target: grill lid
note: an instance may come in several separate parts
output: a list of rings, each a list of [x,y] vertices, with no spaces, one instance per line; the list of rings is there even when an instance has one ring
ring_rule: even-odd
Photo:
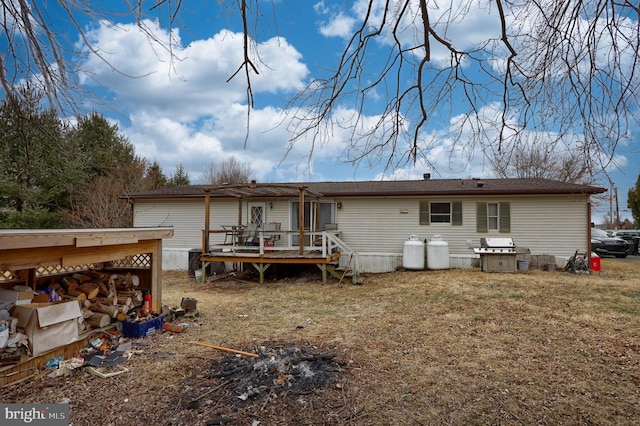
[[[474,252],[479,254],[488,253],[516,253],[515,243],[512,238],[496,237],[492,237],[488,238],[480,238],[480,248],[474,248]]]
[[[480,238],[480,244],[481,248],[515,248],[515,244],[512,238],[503,238],[505,237],[498,238],[493,237],[489,238]]]

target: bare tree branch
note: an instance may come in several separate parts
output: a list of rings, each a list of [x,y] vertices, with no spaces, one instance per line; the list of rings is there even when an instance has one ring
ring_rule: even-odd
[[[344,162],[383,163],[388,171],[410,162],[430,164],[432,150],[440,146],[442,138],[452,139],[451,151],[473,154],[478,146],[490,155],[514,148],[535,136],[541,142],[553,134],[576,145],[600,167],[609,167],[619,143],[628,139],[633,125],[637,124],[640,88],[638,74],[640,33],[638,4],[629,0],[455,0],[433,2],[428,0],[369,0],[335,65],[324,75],[320,74],[289,102],[290,149],[303,140],[310,142],[309,160],[320,146],[339,133],[344,140]],[[0,81],[6,93],[14,92],[22,79],[37,76],[52,103],[62,109],[74,105],[77,93],[83,90],[73,77],[79,69],[65,59],[71,50],[47,20],[46,10],[24,0],[0,0],[2,11],[1,29],[8,40],[7,54],[0,61]],[[255,105],[252,77],[258,74],[259,54],[255,40],[263,4],[257,0],[237,0],[231,4],[243,23],[243,59],[228,81],[243,73],[246,88],[247,110],[246,133],[248,138],[251,111]],[[86,37],[79,21],[114,16],[121,12],[90,0],[60,0],[56,1],[82,38],[87,50],[108,62]],[[125,0],[128,10],[152,43],[159,44],[175,59],[171,41],[162,44],[145,25],[146,12],[165,13],[172,28],[185,4],[180,0],[156,0],[145,10],[144,1]],[[483,13],[496,22],[495,28],[487,28],[486,34],[474,34],[475,40],[457,37],[458,25]]]

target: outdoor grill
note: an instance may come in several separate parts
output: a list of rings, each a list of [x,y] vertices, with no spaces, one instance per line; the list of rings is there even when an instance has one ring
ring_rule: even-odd
[[[480,255],[482,270],[486,272],[516,272],[516,258],[517,252],[515,244],[512,238],[492,238],[480,238],[480,248],[474,248],[474,252]]]

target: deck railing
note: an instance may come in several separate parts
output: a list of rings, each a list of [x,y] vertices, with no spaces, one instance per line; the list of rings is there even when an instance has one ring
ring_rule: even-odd
[[[261,254],[282,251],[290,251],[300,249],[300,243],[293,244],[294,238],[299,238],[300,234],[298,230],[288,231],[284,230],[274,231],[254,231],[247,233],[245,229],[235,230],[222,228],[209,230],[209,234],[214,236],[217,241],[212,241],[212,238],[205,239],[205,231],[203,231],[203,252],[208,253],[216,251],[222,251],[234,253],[239,252],[252,252]],[[350,251],[344,243],[339,239],[340,231],[336,230],[328,231],[303,231],[302,251],[321,251],[324,256],[335,252],[339,248],[346,249]]]
[[[203,253],[222,252],[230,256],[236,255],[241,256],[251,253],[255,255],[262,256],[280,251],[287,252],[300,250],[300,244],[292,244],[293,239],[300,236],[299,230],[257,231],[252,236],[240,232],[235,235],[229,235],[229,229],[214,229],[209,231],[209,234],[218,235],[217,242],[210,242],[210,239],[205,239],[205,231],[203,231]],[[303,252],[320,252],[324,258],[339,251],[342,258],[346,259],[344,267],[357,277],[359,264],[358,253],[353,250],[340,238],[341,230],[329,230],[327,231],[303,231],[303,240],[308,243],[302,245]],[[205,247],[205,241],[209,241],[209,247]],[[226,238],[222,238],[219,234],[225,234]]]

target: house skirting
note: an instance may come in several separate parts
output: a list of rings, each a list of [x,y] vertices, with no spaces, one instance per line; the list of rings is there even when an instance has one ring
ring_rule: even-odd
[[[398,253],[358,252],[358,270],[362,273],[382,273],[395,271],[403,268],[403,253]],[[475,268],[479,267],[479,256],[474,254],[450,254],[450,265],[451,269],[462,269]],[[347,253],[340,258],[340,266],[346,267],[349,263],[350,257]]]
[[[402,268],[403,260],[403,253],[358,252],[358,272],[365,273],[379,273],[392,272]],[[188,270],[189,266],[189,253],[194,248],[172,248],[163,250],[162,263],[163,270]],[[460,269],[475,268],[479,267],[479,257],[474,254],[450,254],[450,265],[452,269]],[[353,257],[345,252],[340,259],[340,266],[345,267],[349,267],[354,261]]]

